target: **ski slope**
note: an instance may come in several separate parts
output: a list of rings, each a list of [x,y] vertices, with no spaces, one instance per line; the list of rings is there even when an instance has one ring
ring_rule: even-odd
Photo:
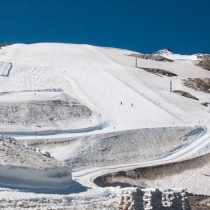
[[[175,124],[182,125],[187,121],[197,120],[198,118],[203,119],[206,112],[207,111],[196,102],[191,100],[189,104],[187,99],[177,96],[169,92],[169,81],[172,80],[173,84],[173,89],[182,89],[194,94],[197,98],[198,94],[201,101],[207,101],[209,97],[205,94],[196,93],[188,88],[181,86],[181,79],[188,77],[196,77],[199,71],[199,77],[208,77],[209,72],[193,65],[189,56],[186,62],[176,60],[172,63],[161,62],[138,59],[138,67],[154,67],[172,71],[178,75],[178,77],[170,78],[164,77],[160,78],[155,75],[149,74],[137,68],[133,68],[135,59],[126,55],[130,54],[130,51],[113,49],[109,49],[85,45],[49,44],[22,45],[13,45],[3,49],[4,55],[2,60],[13,63],[12,73],[9,78],[0,78],[4,86],[0,87],[0,92],[9,91],[17,91],[42,89],[51,88],[61,88],[65,93],[74,98],[97,113],[99,117],[93,117],[92,123],[99,121],[100,116],[104,123],[104,129],[108,131],[118,130],[131,129],[149,126],[150,127],[161,127]],[[197,113],[197,117],[192,117],[193,113]],[[21,98],[17,95],[16,97]]]
[[[182,84],[182,79],[193,78],[209,78],[210,72],[194,65],[193,61],[198,60],[196,55],[182,55],[174,54],[165,50],[156,53],[175,61],[171,62],[164,62],[137,58],[137,67],[135,67],[136,58],[128,55],[136,52],[120,49],[73,44],[47,43],[30,44],[16,44],[0,49],[0,71],[3,72],[6,64],[11,64],[8,77],[0,76],[0,105],[6,109],[0,110],[0,132],[14,137],[20,141],[36,144],[48,151],[57,159],[64,163],[71,158],[80,159],[78,150],[87,153],[89,147],[95,144],[93,140],[102,134],[102,144],[106,139],[108,134],[120,136],[120,132],[128,133],[125,135],[130,144],[123,142],[124,152],[119,160],[104,166],[94,166],[90,164],[83,167],[74,168],[72,175],[75,180],[84,186],[99,190],[97,186],[93,183],[94,179],[106,173],[115,172],[119,170],[128,170],[141,167],[145,167],[181,161],[209,153],[210,135],[210,120],[208,107],[202,106],[201,103],[209,102],[209,94],[191,89]],[[158,144],[164,128],[196,127],[204,129],[201,133],[195,133],[191,142],[191,135],[185,138],[190,142],[182,147],[165,152],[159,155],[165,156],[158,159],[142,159],[137,155],[134,163],[126,156],[133,138],[129,133],[135,130],[143,133],[134,140],[141,142],[146,133],[146,129],[157,129],[157,135],[159,139],[155,139],[155,135],[149,142],[162,148],[162,144]],[[151,74],[140,68],[156,68],[174,73],[175,77]],[[184,91],[198,98],[199,101],[184,97],[170,91],[170,80],[172,84],[172,89]],[[19,103],[24,108],[19,114],[14,105]],[[35,104],[33,110],[40,110],[40,117],[36,117],[36,112],[31,111],[31,104]],[[170,135],[164,138],[163,142],[170,144]],[[54,103],[60,101],[61,105],[52,107]],[[115,145],[105,149],[112,151]],[[179,142],[180,137],[178,132],[176,141]],[[147,144],[148,153],[152,153],[148,146]],[[142,146],[142,151],[147,147]]]

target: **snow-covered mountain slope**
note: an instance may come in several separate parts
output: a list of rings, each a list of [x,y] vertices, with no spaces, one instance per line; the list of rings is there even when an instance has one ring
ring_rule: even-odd
[[[119,130],[139,128],[147,126],[152,127],[159,127],[173,125],[184,125],[189,122],[198,123],[200,119],[206,119],[206,108],[200,105],[200,102],[208,102],[208,94],[197,92],[181,85],[183,79],[187,78],[208,77],[210,72],[194,65],[190,59],[191,57],[184,61],[180,60],[176,60],[172,63],[138,59],[138,67],[155,68],[167,70],[178,75],[177,77],[170,78],[166,76],[161,77],[144,71],[134,67],[135,63],[135,58],[127,56],[133,52],[125,50],[97,47],[86,45],[60,44],[50,44],[44,43],[29,45],[17,44],[4,48],[0,50],[0,62],[5,62],[12,63],[12,68],[9,77],[0,77],[1,87],[0,103],[3,103],[3,107],[8,106],[11,111],[8,123],[4,119],[1,123],[2,126],[15,131],[15,126],[20,131],[25,132],[29,130],[35,132],[46,130],[69,130],[69,132],[79,129],[96,128],[102,128],[108,131]],[[67,114],[70,107],[59,112],[65,113],[58,119],[53,115],[59,115],[48,107],[42,109],[43,113],[48,109],[52,113],[52,117],[46,118],[43,116],[33,121],[28,118],[37,116],[29,116],[30,108],[25,104],[27,100],[31,104],[40,100],[41,107],[46,105],[42,103],[43,98],[48,104],[53,102],[57,99],[68,103],[72,103],[69,97],[73,100],[78,100],[81,104],[76,104],[76,110],[73,114],[78,116],[72,119],[72,116]],[[200,99],[199,101],[190,100],[170,92],[170,79],[173,85],[173,90],[182,90],[190,93]],[[27,111],[21,113],[23,120],[15,118],[17,111],[13,104],[18,100]],[[92,110],[83,116],[83,111],[78,109],[82,104],[86,110]],[[58,89],[63,91],[57,92],[43,92],[47,89],[53,90]],[[6,95],[2,92],[10,92]],[[9,104],[4,104],[6,100]]]
[[[85,45],[49,43],[31,44],[32,45],[19,44],[3,47],[0,50],[0,133],[16,136],[19,141],[28,142],[28,145],[37,145],[51,153],[55,158],[68,164],[74,166],[72,177],[85,186],[98,188],[93,183],[94,179],[103,174],[120,170],[129,170],[140,167],[145,167],[186,160],[209,152],[210,134],[209,129],[210,118],[208,106],[209,100],[208,83],[203,89],[194,83],[207,81],[210,76],[210,72],[206,69],[196,66],[194,62],[202,59],[195,55],[180,55],[164,50],[155,53],[149,56],[139,58],[137,52],[126,50]],[[75,189],[79,187],[70,179],[66,181]],[[170,59],[169,63],[167,59],[152,59],[157,55]],[[21,169],[22,165],[14,162],[15,167]],[[186,83],[187,79],[191,78],[190,82]]]

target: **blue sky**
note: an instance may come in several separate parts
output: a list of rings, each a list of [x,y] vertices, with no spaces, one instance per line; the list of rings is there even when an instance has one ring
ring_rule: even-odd
[[[182,54],[205,53],[210,53],[210,0],[135,0],[21,0],[0,0],[0,43],[8,43],[14,41],[14,43],[60,42],[71,43],[91,44],[93,45],[128,49],[144,53],[151,53],[163,48],[170,48],[173,52]]]

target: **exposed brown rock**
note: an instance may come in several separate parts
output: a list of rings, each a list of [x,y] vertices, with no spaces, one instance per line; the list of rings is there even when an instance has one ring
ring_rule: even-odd
[[[209,70],[210,70],[210,60],[202,60],[200,61],[194,61],[194,65],[197,66],[198,66],[204,69]]]
[[[198,57],[196,58],[206,60],[210,60],[210,54],[200,54],[196,56]]]
[[[131,56],[143,59],[148,59],[157,61],[168,62],[173,62],[173,60],[166,58],[160,55],[154,54],[131,54],[128,56]]]
[[[139,67],[139,68],[144,70],[150,73],[152,73],[157,75],[159,75],[157,74],[166,76],[170,77],[177,76],[177,75],[169,71],[163,70],[164,69],[153,68],[149,68]]]
[[[183,81],[183,85],[188,87],[197,91],[205,92],[206,93],[210,93],[210,78],[187,78],[189,79],[184,79]]]
[[[179,90],[174,90],[173,92],[183,96],[189,98],[196,100],[200,100],[199,99],[192,95],[186,92]]]
[[[200,104],[207,107],[209,104],[208,102],[205,102]]]

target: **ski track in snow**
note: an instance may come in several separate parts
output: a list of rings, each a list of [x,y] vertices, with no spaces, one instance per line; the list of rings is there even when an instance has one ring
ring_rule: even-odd
[[[162,118],[162,122],[158,119],[158,124],[164,124],[164,121],[169,119],[173,122],[178,120],[158,107],[149,102],[134,91],[119,81],[111,75],[101,70],[89,65],[83,68],[83,61],[79,61],[80,63],[80,67],[71,62],[66,62],[66,63],[59,58],[59,53],[55,53],[56,70],[60,72],[62,71],[66,72],[65,75],[75,82],[79,89],[83,92],[100,111],[107,118],[113,120],[108,124],[118,129],[118,125],[123,126],[123,123],[128,129],[132,128],[133,124],[144,124],[145,126],[145,121],[153,121],[155,124],[155,117],[157,112],[161,114]],[[150,110],[150,114],[148,117],[148,113],[144,110]],[[132,110],[131,106],[132,102],[135,106]],[[122,100],[122,106],[119,104]],[[125,113],[130,113],[126,116]],[[94,50],[94,54],[96,53]],[[84,72],[81,74],[80,72]]]
[[[111,166],[90,168],[90,169],[84,171],[79,169],[74,171],[73,176],[74,178],[85,186],[97,187],[93,182],[95,178],[104,174],[115,172],[122,170],[130,170],[138,168],[146,167],[151,166],[163,165],[164,164],[176,162],[188,159],[188,158],[192,158],[193,153],[194,154],[200,149],[206,146],[209,142],[210,134],[208,133],[207,135],[207,128],[204,128],[204,132],[200,135],[198,136],[197,140],[185,147],[185,148],[173,153],[170,155],[164,158],[152,161],[142,163],[128,164]]]

